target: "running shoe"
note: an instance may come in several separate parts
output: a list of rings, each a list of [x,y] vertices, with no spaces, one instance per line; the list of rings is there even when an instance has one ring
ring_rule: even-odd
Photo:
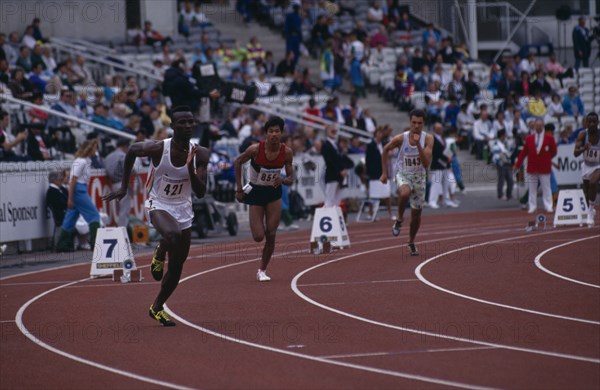
[[[153,277],[156,281],[160,281],[162,279],[165,260],[164,257],[161,260],[158,256],[158,252],[159,246],[158,244],[154,252],[154,253],[150,267],[151,273]]]
[[[396,219],[394,223],[392,228],[392,232],[393,236],[397,236],[400,234],[400,230],[402,225],[402,220],[398,219]]]
[[[259,282],[266,282],[271,280],[272,279],[268,276],[267,275],[265,271],[259,269],[257,272],[256,277]]]
[[[151,305],[149,311],[149,313],[150,317],[158,321],[162,325],[166,327],[176,326],[176,323],[170,320],[168,316],[162,308],[159,310],[154,311],[153,305]]]
[[[411,256],[418,256],[419,254],[419,253],[415,244],[413,243],[409,243],[408,246],[409,251]]]
[[[594,227],[595,223],[595,217],[596,211],[594,207],[594,206],[588,208],[587,221],[586,220],[588,227]]]

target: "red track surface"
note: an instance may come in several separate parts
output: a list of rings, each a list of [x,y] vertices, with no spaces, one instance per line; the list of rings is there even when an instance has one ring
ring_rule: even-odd
[[[0,388],[145,388],[162,386],[204,388],[429,388],[443,387],[600,388],[600,229],[565,228],[525,233],[527,217],[517,212],[476,213],[425,217],[419,238],[420,257],[409,257],[404,244],[407,226],[398,238],[391,237],[389,221],[348,226],[353,247],[318,257],[307,253],[308,232],[279,234],[275,258],[268,269],[273,281],[260,284],[254,280],[261,245],[243,242],[193,247],[180,285],[167,306],[179,326],[163,329],[146,314],[160,285],[152,280],[127,284],[87,279],[89,264],[0,280],[0,327]],[[534,258],[545,250],[567,243],[542,255],[540,261],[548,271],[589,285],[575,283],[545,272],[534,265]],[[137,266],[147,266],[150,255],[137,258]]]

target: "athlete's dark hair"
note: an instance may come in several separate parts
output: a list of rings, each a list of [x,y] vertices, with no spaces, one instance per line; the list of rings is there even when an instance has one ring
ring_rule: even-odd
[[[420,117],[424,119],[426,118],[426,115],[424,111],[420,109],[413,109],[410,113],[409,118],[412,118],[413,116]]]
[[[277,116],[273,116],[268,119],[263,128],[263,131],[266,133],[269,128],[275,126],[279,127],[281,131],[282,132],[283,132],[285,124],[284,120],[281,117]]]
[[[190,107],[185,105],[182,105],[172,108],[169,113],[168,111],[168,116],[173,120],[176,113],[185,112],[190,112],[191,114],[191,109]]]
[[[599,115],[595,112],[591,112],[587,114],[586,117],[586,118],[592,116],[596,116],[594,117],[599,118]]]

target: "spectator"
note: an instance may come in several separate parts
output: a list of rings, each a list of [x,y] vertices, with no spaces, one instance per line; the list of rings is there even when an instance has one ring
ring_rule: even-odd
[[[333,42],[330,40],[328,40],[325,45],[323,52],[321,53],[320,74],[323,85],[326,90],[330,93],[335,92],[341,83],[340,77],[336,75],[334,63],[335,59],[332,50]]]
[[[43,63],[37,63],[33,68],[31,72],[28,77],[30,82],[34,89],[34,90],[43,94],[45,92],[47,83],[41,76],[43,68]]]
[[[117,140],[117,147],[114,151],[107,155],[105,159],[106,175],[110,182],[111,191],[116,191],[120,189],[123,176],[125,158],[131,141],[122,137]],[[117,204],[117,216],[116,218],[117,226],[122,227],[127,227],[129,215],[131,207],[131,194],[133,194],[133,188],[130,187],[126,195]]]
[[[532,82],[532,87],[533,91],[540,90],[542,94],[542,97],[550,96],[551,92],[552,94],[552,89],[550,85],[545,79],[544,71],[540,69],[536,73],[536,79]]]
[[[377,128],[377,124],[376,120],[372,117],[369,109],[365,109],[363,112],[362,117],[363,122],[364,120],[364,126],[365,130],[372,134],[373,134],[376,128]]]
[[[585,112],[583,103],[580,97],[577,92],[579,92],[575,86],[571,86],[568,90],[568,94],[564,98],[562,103],[564,111],[567,115],[573,116],[577,118],[580,116],[585,116]]]
[[[491,150],[492,154],[492,160],[496,167],[497,171],[497,195],[498,199],[508,201],[512,199],[513,179],[512,166],[511,159],[512,151],[506,138],[506,130],[502,129],[497,132],[497,138],[494,142]],[[504,195],[504,184],[506,181],[506,195]]]
[[[544,101],[542,97],[542,91],[536,88],[534,97],[529,99],[528,104],[528,113],[530,117],[543,118],[546,114],[547,110]]]
[[[94,106],[94,113],[91,118],[91,121],[105,126],[114,128],[122,131],[125,125],[118,120],[109,116],[109,107],[101,103],[99,103]]]
[[[456,127],[449,127],[446,131],[446,136],[445,140],[447,145],[444,154],[451,159],[450,186],[449,185],[450,194],[449,194],[452,201],[458,204],[460,203],[459,201],[454,199],[454,195],[457,185],[461,192],[465,192],[465,186],[462,177],[462,172],[459,160],[458,161],[457,145],[458,133]]]
[[[552,99],[547,109],[547,116],[551,118],[558,119],[559,119],[565,115],[564,109],[560,100],[560,96],[555,93],[552,95]]]
[[[412,22],[410,21],[410,17],[409,12],[405,11],[401,13],[399,23],[398,21],[397,29],[403,31],[412,31],[414,27]]]
[[[413,80],[412,76],[405,71],[403,67],[398,67],[396,73],[394,81],[395,93],[394,102],[403,110],[409,110],[410,97],[411,89],[413,84]]]
[[[423,65],[419,76],[415,82],[415,91],[423,92],[427,92],[428,86],[433,80],[428,65]]]
[[[383,129],[379,127],[374,130],[372,142],[367,145],[365,160],[365,164],[367,169],[368,183],[368,191],[370,199],[381,199],[386,205],[389,219],[393,219],[391,211],[391,184],[389,180],[385,185],[379,180],[382,174],[381,157],[383,150]]]
[[[265,52],[260,43],[256,37],[257,36],[253,36],[250,40],[247,45],[248,57],[251,60],[257,61],[265,58]]]
[[[552,163],[552,159],[557,153],[556,145],[553,136],[544,133],[544,123],[542,119],[537,119],[534,125],[535,133],[526,137],[525,144],[518,157],[518,159],[514,166],[514,170],[518,170],[526,156],[527,158],[527,181],[529,190],[528,201],[528,213],[531,214],[535,213],[537,208],[537,189],[539,181],[542,188],[543,196],[543,204],[546,212],[553,212],[550,176]]]
[[[26,46],[21,46],[19,50],[19,56],[16,62],[16,66],[21,68],[27,73],[31,72],[32,68],[31,58],[30,53],[30,49]]]
[[[460,111],[457,116],[456,125],[459,132],[459,136],[467,142],[462,142],[458,145],[463,149],[468,149],[473,143],[473,127],[475,120],[473,116],[467,112],[468,105],[464,102],[460,107]]]
[[[433,125],[434,138],[434,142],[432,154],[432,160],[430,168],[431,176],[431,188],[429,196],[429,206],[434,209],[439,209],[438,201],[439,197],[443,195],[445,205],[448,207],[458,207],[458,204],[451,200],[449,196],[449,179],[451,158],[444,154],[444,150],[446,149],[446,142],[443,136],[443,127],[441,123],[437,122]]]
[[[49,186],[46,195],[46,205],[50,210],[53,217],[55,228],[55,234],[60,231],[67,209],[68,203],[68,190],[62,185],[66,176],[65,171],[51,171],[48,175]],[[53,237],[52,245],[54,246],[57,237]]]
[[[522,74],[522,72],[527,72],[530,76],[534,74],[535,73],[537,69],[537,65],[535,61],[535,57],[533,52],[529,52],[526,58],[523,58],[519,64],[519,70]]]
[[[75,61],[76,62],[72,65],[71,69],[75,76],[76,76],[77,80],[76,84],[85,85],[89,85],[94,83],[93,81],[92,74],[88,67],[85,63],[85,59],[82,55],[77,55]]]
[[[492,132],[492,125],[489,120],[488,116],[487,105],[482,105],[480,109],[480,118],[474,122],[473,129],[474,151],[476,158],[479,160],[483,159],[483,155],[484,149],[490,140],[493,139]]]
[[[387,32],[385,26],[381,25],[380,25],[377,32],[371,37],[370,43],[370,47],[375,48],[373,47],[378,47],[379,44],[382,47],[387,47],[388,45],[388,37]]]
[[[48,39],[44,38],[41,32],[40,27],[41,22],[40,18],[35,17],[32,22],[33,34],[33,38],[37,41],[44,43],[48,42]]]
[[[316,23],[311,30],[310,47],[311,54],[316,58],[320,53],[324,47],[326,42],[331,38],[331,35],[328,24],[328,17],[325,15],[320,15],[318,18]]]
[[[434,29],[433,23],[428,23],[425,30],[422,35],[423,39],[423,44],[427,46],[430,44],[430,39],[433,44],[434,47],[436,47],[440,40],[440,36],[438,32]]]
[[[572,34],[573,44],[575,59],[575,69],[578,70],[580,66],[587,67],[589,66],[589,60],[591,53],[591,44],[594,38],[589,29],[585,25],[585,18],[581,16],[578,20],[578,24],[573,30]]]
[[[0,161],[26,161],[30,159],[28,157],[19,155],[15,152],[22,142],[26,140],[29,132],[25,131],[18,132],[16,136],[13,137],[8,130],[10,126],[10,115],[5,111],[0,111]]]
[[[525,71],[521,71],[521,79],[517,81],[517,83],[515,91],[519,96],[523,96],[528,97],[533,94],[533,89],[531,85],[530,80],[529,73]]]
[[[456,58],[453,47],[452,46],[452,42],[450,38],[444,38],[441,42],[441,47],[438,51],[437,54],[442,56],[443,63],[448,64],[454,64],[456,59]]]
[[[188,0],[186,0],[183,5],[183,8],[181,8],[178,21],[178,33],[188,38],[189,38],[191,28],[195,13],[192,7],[192,3]]]
[[[337,140],[336,140],[338,131],[336,127],[332,125],[327,125],[325,130],[327,135],[327,139],[322,146],[321,153],[325,161],[326,168],[325,171],[325,181],[326,185],[325,190],[325,202],[324,207],[331,207],[338,206],[341,201],[341,189],[348,174],[348,173],[343,164],[342,156],[337,145]]]
[[[518,87],[518,83],[515,79],[513,71],[509,69],[505,71],[505,75],[499,84],[498,87],[497,97],[499,98],[506,99],[510,92],[516,91]]]
[[[91,157],[97,152],[98,144],[96,140],[89,140],[84,142],[75,155],[75,160],[72,166],[70,178],[68,205],[68,209],[63,222],[61,234],[56,248],[57,252],[67,252],[73,250],[72,236],[76,221],[81,214],[89,226],[90,234],[90,239],[89,248],[94,248],[96,235],[100,219],[98,211],[88,194],[88,183],[90,178],[91,164]]]
[[[174,43],[170,37],[164,37],[161,33],[156,30],[152,29],[152,21],[145,21],[144,24],[143,34],[144,36],[144,41],[146,45],[153,46],[158,42],[163,47],[168,44]]]
[[[455,100],[460,101],[465,97],[465,88],[464,83],[462,79],[462,74],[456,69],[453,74],[453,78],[449,85],[447,85],[447,90],[448,98],[450,99],[454,98]]]
[[[43,60],[42,53],[43,46],[40,42],[36,42],[32,51],[30,55],[30,60],[32,68],[38,63],[42,64],[43,68],[42,70],[46,70],[46,66]]]
[[[546,62],[545,69],[546,73],[551,74],[549,73],[555,72],[558,78],[561,79],[565,77],[573,77],[572,69],[566,69],[557,61],[556,53],[552,52],[549,56],[548,62]]]
[[[573,128],[572,125],[568,124],[568,125],[564,126],[561,131],[559,135],[558,145],[565,145],[573,143],[570,139],[573,132]]]
[[[273,58],[273,54],[270,50],[265,53],[265,58],[263,62],[263,65],[265,70],[265,74],[268,76],[274,76],[276,72],[276,67]]]
[[[450,126],[457,129],[457,119],[461,109],[458,104],[456,97],[451,97],[449,104],[445,107],[444,123],[446,126]]]
[[[57,64],[52,54],[51,48],[47,45],[42,46],[42,61],[43,61],[45,65],[45,69],[52,73],[57,66]]]
[[[32,49],[34,48],[36,41],[37,40],[33,37],[34,29],[32,25],[28,25],[30,26],[27,26],[24,34],[22,40],[22,44],[31,50]]]
[[[11,78],[9,82],[8,87],[10,89],[13,96],[18,99],[27,100],[31,99],[33,92],[33,87],[29,81],[25,78],[25,74],[23,69],[17,66],[12,72]]]
[[[164,95],[170,97],[173,108],[184,105],[189,106],[192,112],[196,112],[200,103],[200,98],[206,96],[207,94],[199,90],[196,85],[189,80],[186,74],[186,66],[184,58],[174,61],[170,68],[166,71],[162,87]]]
[[[15,64],[17,60],[18,56],[17,52],[11,45],[7,44],[6,37],[6,33],[0,33],[0,60],[6,60],[10,64]]]
[[[384,14],[382,9],[378,0],[372,0],[371,5],[368,10],[367,16],[367,20],[371,23],[383,23],[384,18]]]
[[[366,150],[362,143],[360,139],[357,135],[355,135],[351,137],[349,146],[348,151],[349,154],[363,154],[367,151]]]
[[[295,55],[293,51],[289,51],[285,59],[282,60],[278,65],[276,69],[275,75],[278,77],[288,77],[294,74],[296,61],[295,60]]]
[[[43,131],[44,126],[43,124],[39,126],[33,126],[29,127],[29,134],[27,140],[27,155],[34,161],[46,161],[52,159],[50,152],[50,147],[53,146],[51,141],[46,137],[44,136]]]
[[[286,52],[293,52],[294,55],[292,59],[294,69],[300,56],[300,46],[302,39],[302,18],[300,14],[300,7],[297,3],[292,6],[292,12],[288,13],[286,16],[284,27],[284,35],[286,38]]]
[[[562,87],[562,82],[557,76],[557,74],[554,70],[547,75],[546,80],[547,83],[552,91],[559,91]]]

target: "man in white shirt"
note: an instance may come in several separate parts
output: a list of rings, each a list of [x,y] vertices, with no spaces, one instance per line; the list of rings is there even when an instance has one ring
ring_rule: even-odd
[[[483,157],[483,151],[484,147],[491,138],[491,124],[488,117],[487,105],[483,104],[480,108],[480,118],[474,123],[473,127],[474,149],[476,157],[480,161]]]

